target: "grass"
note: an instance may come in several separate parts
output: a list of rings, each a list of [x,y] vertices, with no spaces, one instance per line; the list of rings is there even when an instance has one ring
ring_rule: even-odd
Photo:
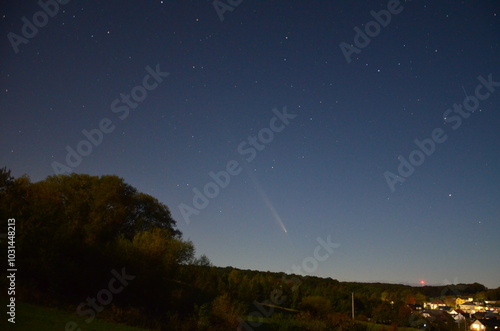
[[[368,326],[367,330],[370,331],[378,331],[382,329],[384,326],[385,330],[388,330],[390,326],[386,325],[377,324],[368,322],[357,321],[357,323],[362,324]],[[398,331],[421,331],[421,330],[409,327],[398,327]]]
[[[6,321],[8,316],[4,311],[0,325],[0,329],[5,330],[24,330],[51,331],[55,330],[66,331],[105,331],[109,330],[128,331],[143,331],[147,330],[114,323],[95,318],[92,322],[87,324],[85,321],[85,317],[81,317],[77,315],[52,308],[41,307],[23,303],[16,303],[16,313],[15,324]],[[71,321],[78,323],[78,327],[66,329],[66,324]],[[2,307],[6,307],[4,304],[5,300],[0,300]],[[2,327],[7,324],[7,328]]]
[[[51,331],[55,330],[66,331],[106,331],[110,330],[125,331],[147,331],[147,329],[143,329],[110,322],[96,318],[90,323],[85,323],[85,317],[81,317],[73,313],[62,311],[57,309],[44,307],[23,303],[16,303],[16,324],[7,323],[7,314],[1,319],[0,326],[0,330],[24,330]],[[274,320],[271,318],[265,318],[261,320],[248,316],[246,321],[263,322],[261,329],[265,329]],[[378,331],[384,326],[377,324],[358,321],[357,323],[368,326],[368,331]],[[422,331],[414,328],[409,328],[399,327],[397,331]],[[67,323],[72,321],[79,325],[78,327],[66,329]],[[6,301],[2,298],[0,302],[3,307],[5,307]],[[386,330],[389,328],[385,326]]]

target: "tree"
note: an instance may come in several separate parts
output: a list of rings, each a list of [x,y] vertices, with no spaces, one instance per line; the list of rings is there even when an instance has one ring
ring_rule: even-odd
[[[104,176],[100,177],[77,174],[72,174],[68,176],[50,176],[46,180],[33,184],[31,188],[32,199],[31,203],[35,213],[34,218],[29,221],[30,225],[39,222],[42,215],[47,215],[44,225],[45,228],[51,227],[51,231],[58,229],[65,237],[77,237],[89,245],[113,239],[122,234],[128,239],[132,239],[137,233],[154,228],[161,228],[166,230],[171,236],[180,238],[181,234],[175,227],[176,223],[172,218],[169,209],[155,198],[140,192],[116,176]]]
[[[212,322],[212,326],[219,326],[223,330],[236,329],[239,324],[239,319],[244,315],[245,311],[244,306],[240,303],[236,302],[232,300],[228,293],[224,293],[219,296],[212,302],[211,309],[212,314],[213,318]]]
[[[193,261],[194,248],[191,242],[182,240],[180,231],[175,228],[176,222],[172,219],[169,209],[155,198],[140,192],[117,176],[92,176],[81,174],[72,174],[68,176],[51,176],[39,182],[31,183],[29,177],[25,176],[14,179],[4,167],[0,172],[0,214],[4,223],[9,218],[16,218],[17,236],[16,245],[19,263],[25,266],[18,279],[28,286],[23,287],[29,297],[34,297],[33,293],[52,293],[67,297],[87,295],[95,286],[89,279],[109,278],[110,268],[119,263],[116,267],[122,267],[124,263],[137,270],[142,266],[141,272],[152,275],[151,265],[144,269],[145,261],[155,262],[155,269],[163,275],[173,275],[180,265]],[[47,298],[51,296],[40,295]]]
[[[392,306],[390,303],[386,302],[381,302],[373,311],[373,320],[375,323],[379,323],[386,324],[390,322],[393,316]]]
[[[200,257],[193,260],[192,264],[196,266],[208,267],[212,267],[213,266],[208,257],[204,254],[203,253]]]
[[[173,219],[167,206],[161,203],[155,198],[143,193],[136,193],[134,197],[134,201],[132,208],[131,219],[128,219],[128,224],[130,228],[127,234],[130,235],[139,231],[144,231],[153,228],[160,228],[168,230],[173,237],[181,237],[181,232],[175,228],[176,223]]]
[[[4,190],[5,189],[13,183],[14,179],[13,175],[12,177],[11,174],[11,170],[6,168],[7,167],[4,167],[0,169],[0,190]]]
[[[315,316],[326,316],[332,309],[330,300],[321,296],[306,296],[308,297],[303,297],[300,305],[300,309],[304,310],[309,312]]]
[[[154,228],[149,230],[143,231],[136,234],[132,242],[133,247],[137,249],[144,265],[146,266],[157,265],[163,266],[165,270],[171,271],[175,269],[177,265],[185,264],[193,259],[194,248],[191,242],[185,242],[177,238],[171,236],[170,231],[160,228]]]

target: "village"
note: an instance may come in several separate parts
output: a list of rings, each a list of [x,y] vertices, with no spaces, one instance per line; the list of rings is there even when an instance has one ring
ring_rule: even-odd
[[[418,304],[412,304],[408,305],[412,312],[414,326],[424,329],[433,322],[439,320],[445,323],[453,319],[459,330],[487,331],[494,330],[500,330],[500,301],[476,300],[472,297],[464,298],[459,297],[453,300],[438,300],[426,302],[422,305]]]

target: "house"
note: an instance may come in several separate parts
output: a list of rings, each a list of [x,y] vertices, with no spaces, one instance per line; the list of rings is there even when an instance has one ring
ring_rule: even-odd
[[[411,309],[412,312],[418,311],[422,311],[423,310],[423,306],[419,304],[410,304],[406,305]]]
[[[451,316],[454,318],[455,322],[459,324],[460,324],[467,320],[466,316],[465,316],[460,313],[456,314]]]
[[[473,298],[471,297],[466,299],[462,298],[457,298],[456,301],[456,305],[460,305],[464,303],[473,301]]]
[[[455,309],[448,313],[455,319],[455,321],[464,319],[469,320],[472,318],[471,314],[467,313],[460,309]]]
[[[470,330],[473,331],[489,331],[500,330],[500,321],[495,319],[480,319],[473,322],[470,326]]]
[[[485,311],[485,307],[479,303],[471,302],[465,302],[467,303],[460,304],[459,307],[462,310],[468,313],[474,314],[478,312],[482,312]]]
[[[473,314],[472,315],[473,318],[478,320],[485,319],[486,319],[485,313],[483,312],[477,312]]]
[[[454,317],[454,319],[456,324],[457,330],[467,330],[467,325],[470,324],[470,319],[460,314]]]
[[[428,302],[424,303],[424,308],[428,309],[435,310],[439,309],[439,307],[443,307],[447,305],[443,302],[439,300],[436,301],[430,302]]]
[[[485,318],[487,319],[491,319],[491,318],[495,319],[499,319],[500,317],[498,311],[490,310],[491,311],[486,311],[485,314]]]
[[[424,310],[421,315],[424,318],[430,322],[436,321],[447,322],[448,320],[452,320],[452,318],[447,312],[439,310]]]
[[[459,309],[453,309],[448,312],[448,313],[453,316],[453,315],[462,314],[462,316],[465,312],[463,310]]]
[[[450,312],[452,309],[452,307],[448,306],[438,306],[438,310],[440,310]]]

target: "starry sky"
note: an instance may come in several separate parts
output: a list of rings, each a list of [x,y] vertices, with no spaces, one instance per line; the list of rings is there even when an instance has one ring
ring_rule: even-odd
[[[35,1],[20,1],[2,5],[0,13],[2,33],[0,72],[0,166],[8,166],[16,177],[27,173],[34,182],[63,170],[94,175],[114,174],[168,205],[184,237],[193,241],[199,254],[206,254],[214,265],[273,271],[288,271],[314,256],[319,239],[336,243],[328,258],[301,273],[349,281],[374,281],[415,284],[424,279],[429,284],[479,282],[489,287],[500,287],[500,113],[500,74],[498,63],[500,51],[500,4],[495,1],[305,1],[204,1],[111,1],[70,1],[56,6],[49,0],[45,10]]]

